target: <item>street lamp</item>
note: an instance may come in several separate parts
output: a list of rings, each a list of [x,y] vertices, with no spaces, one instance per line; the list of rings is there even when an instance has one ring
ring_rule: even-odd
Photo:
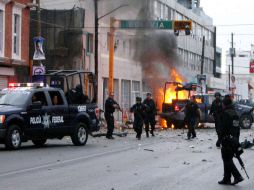
[[[123,7],[129,6],[128,4],[124,4],[119,6],[105,14],[99,17],[98,14],[98,1],[100,0],[94,0],[95,16],[95,51],[94,55],[95,67],[95,79],[96,81],[94,89],[94,95],[96,103],[98,100],[98,34],[99,20],[109,15],[119,9]]]

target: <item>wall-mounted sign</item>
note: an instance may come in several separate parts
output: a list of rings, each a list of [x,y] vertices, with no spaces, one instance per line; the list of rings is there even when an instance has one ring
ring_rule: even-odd
[[[33,60],[45,60],[45,54],[43,50],[43,44],[45,40],[44,38],[40,37],[34,37],[33,39],[35,50],[33,58]]]

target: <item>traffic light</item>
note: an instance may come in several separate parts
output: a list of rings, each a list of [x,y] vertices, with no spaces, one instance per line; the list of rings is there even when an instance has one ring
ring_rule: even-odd
[[[173,27],[174,31],[179,31],[184,30],[186,35],[190,35],[192,28],[192,21],[190,20],[177,20],[173,22]]]
[[[190,33],[190,29],[189,25],[186,25],[185,28],[185,35],[190,35],[191,31]]]
[[[179,30],[174,30],[174,32],[175,36],[179,36]]]

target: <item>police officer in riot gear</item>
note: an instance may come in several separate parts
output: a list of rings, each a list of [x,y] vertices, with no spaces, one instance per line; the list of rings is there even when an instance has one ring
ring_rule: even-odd
[[[216,144],[217,147],[220,147],[221,142],[220,133],[220,116],[222,112],[222,105],[221,94],[218,92],[216,92],[214,96],[215,96],[215,100],[212,103],[209,115],[213,115],[215,123],[215,127],[218,138]]]
[[[76,87],[76,89],[77,97],[80,102],[78,103],[83,104],[89,103],[89,99],[87,95],[84,94],[82,90],[82,87],[79,83]]]
[[[236,152],[239,145],[240,128],[239,125],[239,117],[236,112],[232,104],[232,100],[230,95],[226,95],[224,99],[223,100],[223,111],[221,115],[221,121],[220,125],[221,129],[221,144],[222,146],[221,153],[224,166],[224,176],[222,180],[217,183],[221,184],[230,185],[234,185],[244,180],[243,178],[236,167],[233,161],[233,157]],[[232,174],[234,178],[234,180],[231,184],[231,178]]]
[[[133,105],[130,110],[133,114],[134,112],[134,120],[133,127],[136,133],[137,133],[136,137],[139,141],[141,138],[142,131],[144,120],[144,115],[146,107],[145,106],[142,102],[142,98],[140,97],[136,97],[136,104]]]
[[[146,98],[143,102],[143,103],[146,107],[145,118],[144,123],[145,121],[145,126],[146,136],[149,137],[149,124],[151,125],[151,129],[150,132],[152,136],[154,136],[154,132],[156,121],[155,122],[156,108],[155,103],[153,99],[152,100],[152,96],[151,93],[147,93],[147,97]]]
[[[108,98],[106,99],[105,106],[105,110],[104,114],[107,124],[107,131],[106,138],[110,139],[114,139],[115,138],[111,135],[113,135],[114,127],[114,117],[113,113],[115,112],[115,109],[119,109],[120,111],[120,107],[119,105],[114,99],[114,94],[112,93],[110,93]]]
[[[82,92],[82,87],[79,83],[75,88],[70,89],[66,94],[67,99],[70,104],[85,104],[90,103],[89,99],[87,95],[84,95],[83,90]]]
[[[195,100],[195,97],[193,96],[191,96],[190,100],[181,111],[185,110],[185,121],[188,127],[187,139],[189,140],[191,137],[194,138],[196,137],[195,127],[197,126],[200,119],[200,110]]]

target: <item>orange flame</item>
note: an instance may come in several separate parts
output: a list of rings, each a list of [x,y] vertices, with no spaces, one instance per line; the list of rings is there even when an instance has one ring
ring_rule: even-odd
[[[164,102],[167,103],[172,103],[172,100],[175,99],[176,99],[176,92],[175,90],[176,86],[172,85],[168,85],[164,96],[164,89],[162,88],[160,88],[158,92],[160,96],[165,98]],[[185,80],[179,75],[181,74],[177,73],[176,69],[172,69],[170,75],[170,79],[173,81],[182,83]],[[178,99],[187,99],[188,97],[188,92],[184,91],[178,91]],[[166,120],[162,119],[161,120],[160,125],[161,123],[162,128],[168,128]],[[172,124],[170,127],[173,129],[176,127]]]
[[[171,85],[170,84],[166,90],[165,97],[165,103],[172,103],[172,100],[177,98],[176,97],[175,86]],[[172,77],[173,81],[178,82],[182,82],[184,81],[182,77],[179,75],[175,69],[173,69],[171,73],[171,79]],[[178,99],[184,99],[188,98],[188,92],[184,91],[179,91],[178,94]]]
[[[160,123],[162,128],[163,129],[172,128],[170,129],[175,129],[175,127],[172,123],[170,127],[169,125],[168,127],[167,122],[165,119],[161,119]]]

